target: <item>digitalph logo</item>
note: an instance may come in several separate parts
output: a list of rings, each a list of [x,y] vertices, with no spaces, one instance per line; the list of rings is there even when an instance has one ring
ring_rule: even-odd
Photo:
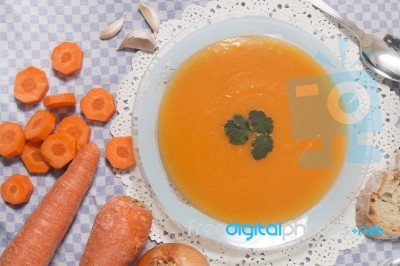
[[[347,149],[347,157],[348,163],[356,163],[379,162],[380,158],[380,151],[369,145],[366,140],[366,135],[381,130],[381,118],[379,104],[378,88],[375,73],[369,70],[344,71],[337,68],[323,53],[317,53],[317,60],[330,70],[330,74],[292,79],[287,81],[287,91],[290,110],[292,134],[296,140],[321,139],[322,147],[318,150],[309,150],[300,155],[299,162],[300,167],[310,168],[331,167],[333,152],[333,139],[338,136],[348,136]],[[339,44],[343,66],[346,57],[347,45],[347,39],[341,39]],[[357,60],[353,65],[353,67],[359,64],[361,60]]]
[[[225,230],[226,235],[233,237],[239,237],[247,241],[251,241],[255,237],[280,237],[283,241],[293,236],[302,236],[307,234],[307,232],[310,228],[301,223],[293,222],[295,223],[284,223],[280,222],[276,223],[263,224],[259,222],[255,224],[241,224],[237,222],[226,225]],[[328,237],[335,236],[340,236],[341,239],[347,239],[350,232],[356,235],[360,236],[363,234],[367,236],[372,236],[383,235],[383,228],[380,226],[362,226],[352,229],[344,224],[337,224],[331,223],[320,233]]]
[[[250,241],[253,237],[257,236],[268,237],[280,237],[284,240],[289,236],[305,235],[306,230],[305,225],[296,223],[290,224],[283,224],[282,222],[276,223],[272,223],[264,225],[260,222],[253,224],[240,224],[236,222],[227,225],[225,231],[227,235],[232,236],[243,236],[246,241]]]

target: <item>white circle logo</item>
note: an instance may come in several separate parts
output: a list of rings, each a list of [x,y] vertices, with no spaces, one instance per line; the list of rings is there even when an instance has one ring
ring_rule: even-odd
[[[337,122],[344,124],[355,124],[359,122],[369,113],[370,109],[370,98],[368,93],[365,88],[358,83],[350,82],[343,82],[336,86],[332,89],[328,96],[327,103],[327,107],[330,114]],[[350,104],[358,99],[359,103],[357,109],[353,111],[348,113],[343,111],[340,105],[341,101],[341,97],[348,92],[354,96],[347,102]],[[345,106],[348,104],[346,102]]]

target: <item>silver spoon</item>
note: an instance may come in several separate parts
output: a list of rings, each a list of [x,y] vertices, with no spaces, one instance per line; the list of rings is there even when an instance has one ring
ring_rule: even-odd
[[[380,33],[367,34],[352,22],[343,17],[335,10],[323,1],[321,0],[308,0],[311,4],[330,15],[339,21],[342,26],[353,32],[359,41],[360,46],[361,56],[366,65],[377,73],[384,77],[395,81],[400,82],[400,39],[390,34],[380,32]]]

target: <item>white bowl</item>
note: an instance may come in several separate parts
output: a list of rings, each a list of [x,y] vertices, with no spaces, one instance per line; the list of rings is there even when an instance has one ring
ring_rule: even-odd
[[[360,177],[363,173],[363,164],[349,162],[347,153],[346,158],[340,173],[335,182],[323,199],[301,216],[282,225],[285,229],[297,225],[301,230],[296,234],[284,237],[262,236],[258,235],[247,241],[245,236],[232,236],[227,234],[226,229],[227,225],[210,217],[193,207],[179,195],[170,182],[162,162],[158,148],[157,133],[157,121],[159,108],[165,89],[174,69],[178,69],[186,60],[200,50],[215,42],[234,37],[251,35],[270,36],[284,40],[300,48],[314,58],[319,54],[323,54],[339,72],[345,72],[341,64],[331,51],[320,41],[313,36],[295,27],[280,21],[264,16],[237,16],[233,13],[230,17],[224,17],[200,23],[181,33],[164,46],[158,53],[143,77],[135,103],[133,117],[134,139],[138,165],[142,174],[146,178],[165,211],[171,219],[191,233],[199,235],[216,241],[222,244],[227,244],[235,247],[268,249],[281,248],[297,243],[316,234],[333,222],[346,208],[360,189],[361,183]],[[332,72],[332,77],[336,83],[342,82],[340,75],[336,76]],[[348,125],[349,130],[357,125]],[[368,156],[368,150],[361,154]],[[340,84],[336,87],[340,90]],[[348,144],[349,149],[353,146]]]

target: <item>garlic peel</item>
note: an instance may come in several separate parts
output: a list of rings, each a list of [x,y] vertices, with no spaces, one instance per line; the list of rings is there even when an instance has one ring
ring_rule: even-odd
[[[147,30],[143,29],[135,29],[130,32],[125,36],[117,50],[120,50],[125,48],[129,48],[147,51],[152,52],[154,51],[157,45],[156,46],[156,41],[152,33]]]
[[[146,21],[154,33],[156,34],[159,32],[160,24],[160,18],[156,10],[152,7],[144,3],[140,3],[138,7],[139,10]]]
[[[108,39],[113,37],[121,30],[123,26],[125,21],[126,13],[124,13],[123,16],[114,22],[105,27],[100,33],[100,38],[101,40]]]

